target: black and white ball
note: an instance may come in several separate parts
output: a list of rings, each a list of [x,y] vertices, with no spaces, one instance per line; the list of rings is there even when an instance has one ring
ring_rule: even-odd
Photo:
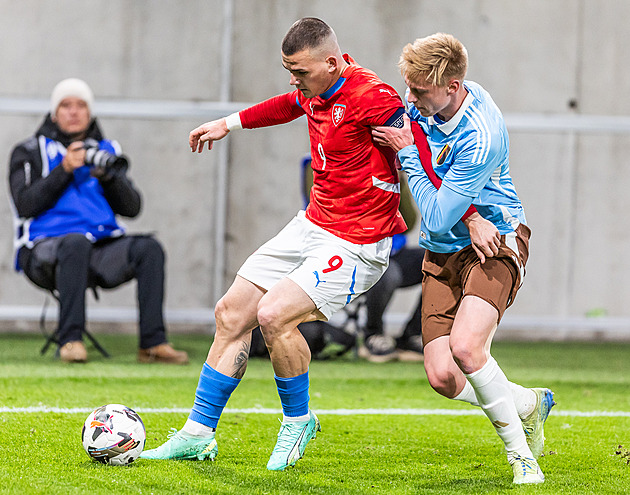
[[[126,465],[134,461],[142,452],[145,444],[146,434],[144,425],[139,415],[130,408],[120,404],[109,404],[97,408],[87,417],[82,430],[82,443],[87,454],[93,459],[104,464],[119,465]]]

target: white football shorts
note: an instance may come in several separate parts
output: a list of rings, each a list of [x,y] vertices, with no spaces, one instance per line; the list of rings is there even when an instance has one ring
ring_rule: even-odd
[[[264,244],[249,257],[238,271],[239,276],[267,290],[286,277],[298,284],[314,302],[318,310],[328,319],[336,312],[373,286],[387,269],[391,247],[391,236],[371,244],[355,244],[340,238],[316,225],[307,219],[304,211],[300,211],[276,236]]]

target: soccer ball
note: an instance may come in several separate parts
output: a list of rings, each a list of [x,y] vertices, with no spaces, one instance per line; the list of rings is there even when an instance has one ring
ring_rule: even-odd
[[[87,418],[82,429],[82,443],[87,454],[93,459],[104,464],[119,465],[125,465],[134,461],[142,452],[145,444],[146,434],[144,425],[139,415],[130,408],[120,404],[109,404],[96,408]]]

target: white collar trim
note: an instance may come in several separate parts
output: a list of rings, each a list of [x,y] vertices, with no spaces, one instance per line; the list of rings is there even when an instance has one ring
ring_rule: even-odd
[[[468,94],[460,107],[456,113],[451,119],[446,122],[440,124],[435,120],[433,116],[429,117],[428,121],[429,125],[436,125],[440,131],[447,135],[451,134],[454,130],[459,124],[469,106],[473,103],[474,97],[468,89]]]

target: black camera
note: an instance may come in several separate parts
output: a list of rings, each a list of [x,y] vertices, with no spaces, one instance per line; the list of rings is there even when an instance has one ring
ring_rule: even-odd
[[[87,143],[83,146],[86,152],[85,163],[91,167],[101,169],[107,173],[127,170],[128,166],[128,160],[123,156],[119,156],[99,148],[98,144]]]

